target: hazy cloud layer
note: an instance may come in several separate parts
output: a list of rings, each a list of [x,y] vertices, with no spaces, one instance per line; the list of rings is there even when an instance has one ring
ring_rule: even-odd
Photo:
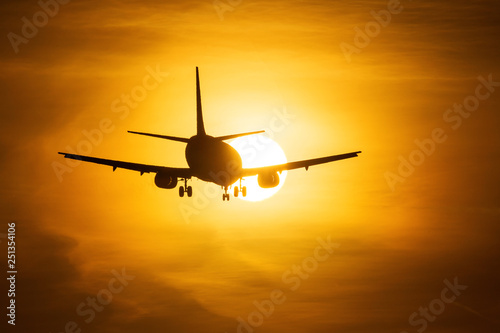
[[[30,19],[41,9],[37,1],[19,1],[1,5],[1,42],[0,191],[4,233],[8,221],[18,222],[17,257],[19,265],[17,331],[62,332],[67,321],[74,321],[88,332],[236,332],[239,317],[245,319],[278,288],[286,298],[254,332],[416,332],[424,324],[410,324],[410,316],[440,297],[447,278],[468,287],[432,321],[427,320],[426,332],[498,332],[499,202],[500,87],[494,84],[489,96],[455,128],[444,117],[447,110],[475,95],[480,76],[500,82],[498,3],[494,2],[401,1],[402,9],[365,47],[356,46],[356,26],[363,31],[375,12],[388,9],[385,1],[222,1],[227,6],[222,15],[212,2],[73,1],[59,7],[59,11],[25,43],[19,44],[17,54],[7,36],[11,32],[22,36],[23,17]],[[218,199],[178,198],[177,192],[154,188],[153,176],[88,164],[75,165],[58,177],[53,163],[69,164],[56,152],[85,148],[83,142],[92,141],[88,155],[173,166],[185,166],[183,144],[128,135],[127,130],[149,131],[188,137],[195,132],[194,66],[200,66],[207,131],[219,135],[269,127],[276,110],[285,108],[296,117],[274,137],[292,160],[362,149],[358,159],[290,172],[282,190],[272,198],[255,204],[232,199],[228,205]],[[109,282],[122,267],[135,278],[89,323],[75,311],[80,303],[109,287]],[[401,158],[407,160],[437,127],[442,129],[447,140],[436,144],[429,155],[391,188],[385,176],[387,171],[400,176]],[[284,274],[313,256],[319,238],[329,237],[340,246],[305,278],[287,280]],[[148,67],[167,73],[144,99],[131,106],[121,100],[149,74]],[[343,42],[359,48],[348,61],[340,46]],[[111,121],[112,131],[95,134],[103,119]],[[204,182],[192,181],[196,194],[208,193]],[[182,207],[195,211],[187,223]]]

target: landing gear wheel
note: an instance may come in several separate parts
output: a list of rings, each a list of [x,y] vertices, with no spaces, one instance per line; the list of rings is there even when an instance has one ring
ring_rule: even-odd
[[[179,189],[179,195],[180,197],[184,197],[184,195],[185,191],[183,186],[180,186]]]
[[[234,189],[234,196],[237,197],[238,197],[239,193],[241,193],[243,197],[246,197],[247,193],[247,189],[246,186],[242,186],[242,182],[243,178],[240,178],[239,182],[239,186],[236,186]]]
[[[224,188],[223,186],[224,192],[222,196],[224,202],[227,199],[228,202],[230,198],[230,195],[226,192],[228,192],[228,186],[224,186]]]
[[[192,186],[188,186],[187,189],[187,195],[188,197],[192,197],[193,191]]]

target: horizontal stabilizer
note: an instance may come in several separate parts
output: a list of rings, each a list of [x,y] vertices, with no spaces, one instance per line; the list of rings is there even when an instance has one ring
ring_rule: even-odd
[[[176,141],[187,143],[189,140],[188,138],[184,138],[178,137],[168,136],[155,134],[139,132],[131,131],[127,131],[130,133],[148,136],[159,138]]]
[[[250,135],[254,134],[261,133],[265,132],[265,130],[258,130],[260,131],[249,132],[237,134],[222,136],[216,137],[217,139],[222,140],[227,140],[243,136]]]

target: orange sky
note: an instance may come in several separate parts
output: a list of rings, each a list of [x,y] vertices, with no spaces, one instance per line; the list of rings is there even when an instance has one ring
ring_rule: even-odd
[[[231,1],[203,2],[73,1],[63,5],[29,38],[23,35],[23,16],[30,22],[42,8],[36,1],[19,1],[2,5],[1,90],[2,107],[0,124],[2,236],[9,221],[17,221],[18,308],[15,332],[64,332],[66,324],[74,322],[82,332],[358,332],[496,332],[499,328],[499,245],[500,87],[498,2],[403,1],[397,6],[387,1]],[[56,152],[70,149],[98,157],[170,166],[185,166],[184,144],[127,134],[132,130],[186,137],[195,134],[195,65],[200,69],[205,124],[208,134],[222,135],[269,128],[290,161],[361,150],[359,158],[289,172],[284,186],[276,195],[262,202],[221,201],[218,187],[194,180],[194,198],[179,198],[176,190],[156,189],[152,175],[88,164],[71,167],[72,171],[57,175],[53,163],[68,163]],[[468,287],[451,303],[440,302],[443,289],[455,280]],[[86,299],[109,295],[113,298],[91,317]],[[146,76],[157,70],[157,80],[146,79],[146,94],[127,106],[121,95],[139,94]],[[431,321],[417,312],[431,304],[438,313]],[[130,277],[120,289],[115,275],[124,269]],[[400,159],[416,161],[412,171],[405,175]],[[476,102],[461,114],[453,111],[455,104]],[[101,132],[90,146],[83,143],[98,128]],[[428,155],[418,151],[416,140],[427,143]],[[428,143],[436,128],[443,142]],[[375,29],[364,39],[354,29]],[[291,116],[275,127],[277,114]],[[348,55],[341,50],[348,44],[357,51]],[[316,249],[330,239],[336,247]],[[270,298],[274,300],[272,313],[265,314]],[[494,83],[485,86],[478,77],[489,79]],[[0,237],[2,253],[6,253],[5,239]],[[2,291],[3,312],[7,303],[6,293]],[[380,13],[381,26],[370,13]]]

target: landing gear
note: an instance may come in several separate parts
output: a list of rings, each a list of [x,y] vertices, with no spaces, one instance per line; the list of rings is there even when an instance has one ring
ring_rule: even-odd
[[[246,186],[242,186],[242,180],[240,177],[239,184],[239,185],[234,186],[234,197],[238,197],[240,193],[241,193],[243,197],[246,197],[247,193],[247,189]],[[228,193],[228,188],[227,186],[223,186],[224,192],[222,195],[223,202],[224,201],[228,201],[230,200],[230,196]]]
[[[179,195],[180,197],[184,197],[184,195],[186,192],[188,197],[192,197],[193,191],[192,186],[188,186],[187,183],[188,178],[185,178],[184,181],[184,186],[180,186],[179,189]]]
[[[224,186],[224,193],[222,194],[222,198],[224,202],[227,199],[228,202],[230,199],[230,195],[226,192],[228,192],[228,186]]]
[[[239,184],[239,186],[235,186],[234,189],[234,196],[237,197],[241,191],[243,197],[246,197],[247,193],[247,189],[246,186],[242,186],[242,179],[240,179]]]

